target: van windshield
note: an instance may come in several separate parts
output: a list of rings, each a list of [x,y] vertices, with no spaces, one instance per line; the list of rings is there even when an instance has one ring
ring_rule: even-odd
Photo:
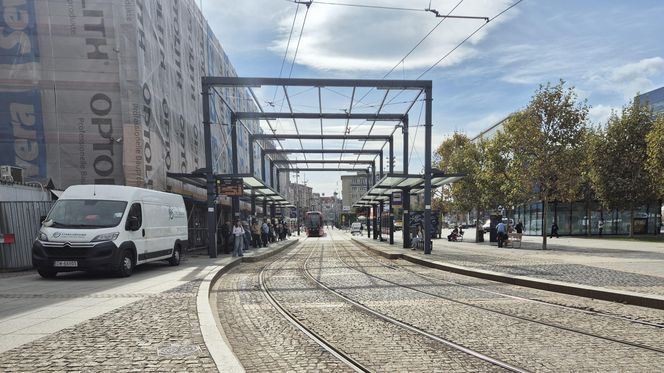
[[[123,216],[127,203],[123,201],[95,200],[71,200],[58,200],[49,214],[45,222],[56,228],[81,228],[85,229],[115,227],[119,224]]]

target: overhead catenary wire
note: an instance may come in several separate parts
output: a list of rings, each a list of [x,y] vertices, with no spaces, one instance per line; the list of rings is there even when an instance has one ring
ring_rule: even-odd
[[[405,67],[405,60],[438,28],[451,14],[455,10],[465,1],[461,0],[447,13],[447,17],[443,17],[434,27],[415,44],[415,46],[408,51],[405,56],[400,59],[381,79],[386,79],[401,63]],[[403,91],[394,96],[387,104],[391,104],[391,102],[397,98]],[[366,94],[359,100],[361,101],[368,96],[371,91],[372,90],[368,90]],[[370,135],[373,128],[373,124],[369,132]],[[365,142],[362,148],[364,148],[366,141]],[[431,4],[429,4],[429,10]],[[404,75],[406,74],[404,69]],[[383,105],[381,103],[381,108]]]
[[[508,7],[493,17],[490,18],[489,21],[481,25],[463,40],[459,43],[451,50],[444,55],[431,66],[428,68],[415,79],[418,80],[430,71],[437,66],[446,58],[467,41],[471,38],[478,32],[492,21],[496,19],[523,1],[524,0],[519,0]]]
[[[295,24],[299,10],[300,7],[298,3],[293,20],[290,31],[289,36],[284,54],[281,65],[279,74],[279,78],[281,78],[283,73],[283,70],[287,56],[291,41],[294,29]],[[272,106],[274,106],[274,102],[276,99],[277,92],[279,87],[275,87],[273,98],[271,102],[268,103]]]

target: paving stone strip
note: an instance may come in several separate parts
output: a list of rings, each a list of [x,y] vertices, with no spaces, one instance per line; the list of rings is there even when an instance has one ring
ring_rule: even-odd
[[[5,352],[0,355],[0,372],[20,372],[39,371],[43,372],[68,371],[96,372],[101,371],[127,372],[132,371],[173,372],[215,372],[216,367],[206,348],[201,335],[196,312],[196,295],[200,281],[189,282],[155,296],[150,296],[79,324]]]

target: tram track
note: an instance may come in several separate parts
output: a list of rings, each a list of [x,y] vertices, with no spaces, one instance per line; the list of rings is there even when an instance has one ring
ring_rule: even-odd
[[[513,372],[525,373],[530,371],[515,366],[501,360],[489,356],[454,342],[448,339],[443,338],[389,316],[364,305],[348,297],[329,287],[314,277],[308,269],[307,266],[309,260],[314,251],[313,249],[310,254],[303,264],[303,269],[307,276],[320,287],[326,290],[357,308],[391,324],[395,325],[433,340],[453,349],[457,350],[478,359]],[[333,245],[335,245],[332,238]]]
[[[293,251],[264,266],[260,272],[259,279],[261,290],[274,308],[295,327],[337,358],[354,371],[368,372],[375,371],[349,354],[321,335],[312,327],[303,322],[274,294],[266,280],[268,271],[274,271],[279,262],[289,261],[306,250],[310,250],[304,261],[300,264],[299,268],[309,281],[318,288],[341,299],[355,309],[402,330],[410,332],[440,344],[451,350],[464,354],[469,357],[508,371],[524,373],[529,371],[516,367],[502,361],[483,354],[412,326],[370,309],[348,298],[344,297],[317,280],[307,267],[314,254],[324,248],[324,244],[318,239],[313,247],[306,247],[309,240],[305,240],[297,247],[297,251]]]
[[[658,353],[664,355],[664,349],[602,335],[561,325],[516,315],[510,313],[497,310],[462,301],[424,290],[411,286],[402,284],[357,268],[362,266],[358,261],[355,267],[348,263],[338,254],[337,245],[333,244],[338,258],[343,264],[352,269],[372,278],[380,280],[390,284],[446,301],[507,317],[513,318],[522,321],[533,323],[590,337]],[[572,311],[609,317],[661,329],[661,325],[610,315],[597,314],[591,311],[585,311],[560,305],[554,305],[557,307]],[[439,280],[448,284],[470,288],[517,300],[526,301],[534,301],[549,306],[554,306],[548,303],[535,301],[529,299],[467,286],[444,280]],[[362,251],[363,254],[385,268],[396,270],[395,265],[387,265],[372,258]],[[417,273],[403,268],[398,268],[416,276],[432,280],[433,278],[426,276]],[[354,247],[359,247],[359,245],[353,242]]]
[[[267,285],[265,279],[267,269],[272,265],[278,261],[287,259],[287,253],[275,261],[263,267],[259,274],[259,281],[260,287],[265,296],[273,307],[292,325],[310,338],[324,349],[356,372],[371,372],[371,370],[363,365],[341,350],[337,348],[330,342],[317,333],[302,322],[294,315],[280,302]],[[298,252],[303,250],[303,247],[300,247]],[[293,257],[295,254],[291,254]]]

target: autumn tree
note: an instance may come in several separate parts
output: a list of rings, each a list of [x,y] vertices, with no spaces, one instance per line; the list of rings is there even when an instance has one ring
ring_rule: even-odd
[[[655,190],[654,191],[658,199],[658,205],[661,209],[662,201],[664,198],[664,115],[659,114],[646,138],[647,149],[647,155],[646,168],[650,175],[651,179],[654,183]],[[660,231],[656,228],[655,232],[656,234]]]
[[[609,208],[630,211],[630,236],[633,234],[632,229],[634,210],[640,206],[646,201],[653,200],[656,194],[652,176],[646,168],[647,152],[647,143],[646,138],[656,122],[657,117],[650,107],[642,105],[637,97],[635,100],[623,108],[621,115],[612,115],[609,119],[604,134],[594,144],[592,150],[593,165],[592,174],[594,190],[601,201]],[[652,141],[654,147],[656,139],[656,134],[652,134]],[[658,150],[653,150],[654,157],[657,157]],[[657,172],[656,166],[652,171]]]
[[[557,85],[540,86],[526,108],[510,117],[504,127],[507,143],[512,150],[513,159],[510,163],[510,174],[520,175],[518,182],[513,183],[519,190],[519,194],[528,195],[543,202],[542,230],[544,250],[547,245],[547,228],[548,224],[547,213],[549,201],[572,202],[578,195],[580,180],[579,175],[582,171],[583,148],[582,144],[587,123],[588,107],[585,102],[579,102],[573,87],[565,87],[565,82],[561,80]]]

